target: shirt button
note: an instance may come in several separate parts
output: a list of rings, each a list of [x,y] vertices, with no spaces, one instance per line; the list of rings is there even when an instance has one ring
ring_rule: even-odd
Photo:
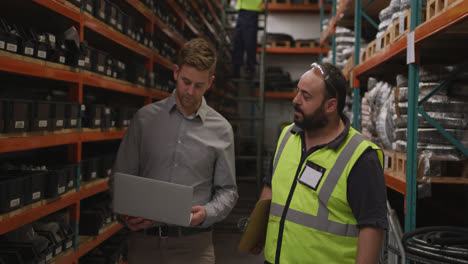
[[[174,167],[178,167],[178,166],[177,162],[175,165],[174,163]]]
[[[181,140],[178,140],[177,142],[178,144],[182,143]]]

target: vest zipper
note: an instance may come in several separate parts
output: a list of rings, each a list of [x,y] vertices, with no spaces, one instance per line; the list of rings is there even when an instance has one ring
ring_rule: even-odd
[[[297,180],[299,173],[300,172],[305,159],[306,158],[303,157],[308,155],[304,155],[304,151],[301,151],[301,160],[298,167],[291,189],[285,204],[283,212],[281,218],[278,233],[278,238],[276,254],[275,259],[275,264],[279,264],[282,242],[284,228],[286,216],[288,210],[296,187],[297,185]]]

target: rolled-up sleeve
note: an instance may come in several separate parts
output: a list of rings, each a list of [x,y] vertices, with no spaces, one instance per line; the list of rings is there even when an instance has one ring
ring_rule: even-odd
[[[213,182],[214,194],[211,201],[204,205],[207,215],[205,221],[200,225],[203,227],[208,227],[226,218],[236,203],[238,198],[237,188],[235,176],[235,168],[234,139],[232,129],[229,124],[229,129],[228,129],[225,137],[226,141],[222,148],[217,150],[217,156],[214,168]]]

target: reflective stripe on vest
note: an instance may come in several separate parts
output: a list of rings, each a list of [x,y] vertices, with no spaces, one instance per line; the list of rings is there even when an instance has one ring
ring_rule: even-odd
[[[352,224],[344,224],[328,220],[329,211],[327,207],[328,202],[336,185],[346,166],[353,155],[356,149],[364,139],[364,137],[356,132],[340,154],[336,162],[330,171],[318,195],[319,201],[319,208],[316,216],[308,214],[289,208],[286,216],[286,220],[304,226],[332,234],[349,237],[359,237],[359,230],[357,226]],[[270,214],[278,217],[282,217],[284,206],[272,202],[270,210]],[[278,150],[277,157],[281,156],[281,151],[284,149],[284,145],[281,149],[282,142]],[[286,134],[284,138],[288,137]]]
[[[275,159],[274,161],[272,173],[271,175],[274,175],[279,159],[284,148],[291,135],[291,131],[294,126],[295,125],[291,126],[290,126],[288,130],[284,136],[276,153]]]

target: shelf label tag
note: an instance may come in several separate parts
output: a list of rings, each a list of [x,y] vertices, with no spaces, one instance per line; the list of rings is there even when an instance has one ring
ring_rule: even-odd
[[[100,119],[96,119],[95,122],[96,127],[97,126],[101,124],[101,120]]]
[[[380,51],[381,47],[381,37],[377,37],[376,47],[376,51]]]
[[[92,180],[93,179],[97,177],[97,172],[92,172],[91,175]]]
[[[41,196],[41,192],[40,191],[38,192],[34,192],[32,195],[32,199],[35,200],[40,198]]]
[[[6,48],[8,51],[15,52],[16,54],[17,50],[17,45],[15,44],[7,43],[7,48]]]
[[[29,47],[25,47],[25,49],[24,53],[27,55],[33,56],[34,52],[34,49]]]
[[[90,12],[91,13],[93,13],[93,9],[92,5],[88,4],[86,4],[86,10]]]
[[[38,54],[37,56],[41,58],[46,59],[47,55],[47,53],[43,51],[40,51],[39,49]]]
[[[78,66],[83,67],[85,66],[85,60],[78,60]]]
[[[56,123],[56,127],[63,127],[64,121],[65,120],[57,120]]]
[[[48,123],[48,121],[46,120],[41,120],[38,122],[38,126],[39,128],[43,128],[47,127]]]
[[[24,127],[25,123],[24,121],[16,121],[15,124],[15,128],[18,129],[23,129],[25,126]]]
[[[384,168],[389,168],[388,164],[389,162],[389,155],[388,157],[389,153],[387,152],[385,152],[385,155]]]
[[[10,201],[10,208],[18,206],[20,203],[20,198],[16,198],[18,199],[14,199]]]
[[[57,255],[61,253],[62,251],[62,247],[58,247],[57,249],[56,247],[55,254],[56,255]]]
[[[404,32],[404,28],[405,16],[403,15],[402,14],[399,18],[399,34],[403,34]]]
[[[75,119],[71,119],[70,122],[71,126],[76,126],[77,124],[77,120]]]
[[[61,194],[65,192],[65,186],[60,186],[62,187],[58,187],[58,194]]]
[[[65,57],[64,56],[60,56],[59,59],[60,63],[65,64]]]
[[[66,244],[66,249],[70,248],[72,246],[73,242],[72,241],[68,241]]]
[[[407,34],[407,64],[415,63],[415,44],[414,35],[414,31],[411,32]]]
[[[74,181],[72,180],[71,179],[68,183],[68,187],[71,188],[73,187]]]
[[[0,41],[0,49],[5,49],[5,42],[4,41]]]

